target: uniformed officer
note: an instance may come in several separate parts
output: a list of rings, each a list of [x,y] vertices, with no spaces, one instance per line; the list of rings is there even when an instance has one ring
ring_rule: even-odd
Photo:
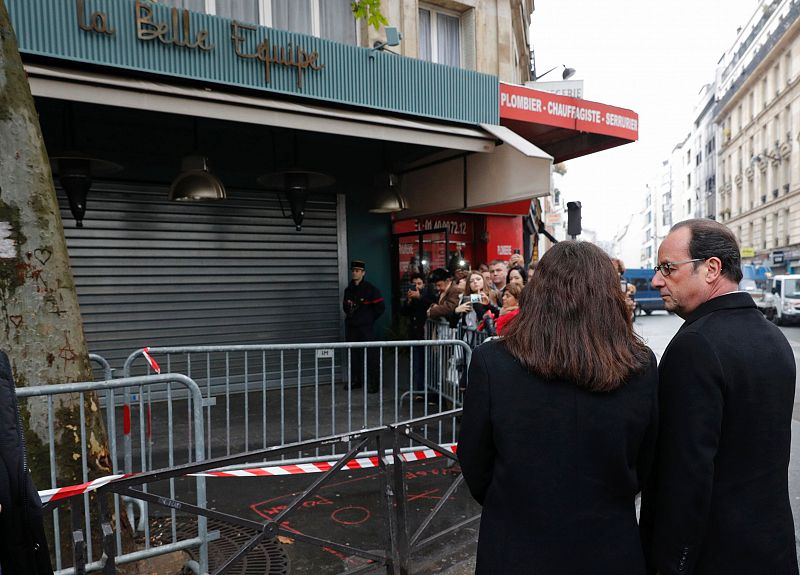
[[[366,273],[364,260],[352,260],[351,265],[351,281],[345,290],[343,304],[343,309],[346,315],[345,324],[345,334],[347,342],[361,342],[374,341],[374,323],[385,311],[384,300],[379,290],[373,285],[363,279]],[[367,358],[368,375],[367,384],[368,392],[373,393],[378,392],[379,385],[378,349],[368,349]],[[364,367],[363,363],[364,349],[356,349],[351,352],[351,383],[353,388],[363,387]]]

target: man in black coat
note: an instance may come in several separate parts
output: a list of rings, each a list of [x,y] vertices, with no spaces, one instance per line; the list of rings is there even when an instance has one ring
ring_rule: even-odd
[[[347,342],[367,342],[375,340],[374,331],[374,323],[385,311],[384,299],[377,287],[363,279],[366,273],[364,261],[354,259],[351,263],[351,281],[345,290],[343,302],[343,309],[346,315],[345,324],[345,334]],[[359,388],[363,386],[364,367],[363,365],[364,349],[354,349],[351,353],[351,360],[350,381],[353,388]],[[367,363],[368,375],[367,388],[370,393],[376,393],[379,389],[379,377],[378,354],[376,349],[369,349],[367,355]]]
[[[0,350],[0,571],[4,575],[52,575],[49,553],[43,527],[42,505],[27,468],[21,424],[10,363],[6,354]]]
[[[657,270],[651,284],[659,289],[666,308],[686,320],[663,354],[659,369],[660,431],[654,480],[643,489],[641,518],[642,538],[651,569],[662,574],[798,575],[794,530],[788,490],[788,471],[795,378],[794,354],[782,332],[766,320],[747,293],[737,291],[741,275],[739,246],[730,230],[716,221],[699,219],[676,223],[659,248]]]

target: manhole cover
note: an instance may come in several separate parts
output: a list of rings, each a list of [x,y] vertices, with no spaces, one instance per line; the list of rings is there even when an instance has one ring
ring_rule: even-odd
[[[231,575],[287,575],[289,570],[288,556],[282,546],[277,542],[264,541],[251,550],[226,572]],[[209,571],[213,572],[220,567],[249,542],[258,532],[245,529],[212,519],[208,519],[208,532],[219,531],[219,538],[209,542]],[[156,519],[151,527],[153,544],[163,544],[172,541],[171,518]],[[178,541],[197,536],[196,519],[179,520],[176,525]],[[185,550],[195,561],[199,560],[199,550],[195,548]]]

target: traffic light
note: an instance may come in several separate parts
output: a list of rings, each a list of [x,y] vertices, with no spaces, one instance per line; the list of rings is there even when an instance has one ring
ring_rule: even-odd
[[[580,235],[582,230],[581,221],[581,202],[577,201],[567,202],[567,210],[568,214],[567,223],[567,234],[575,239],[575,236]]]

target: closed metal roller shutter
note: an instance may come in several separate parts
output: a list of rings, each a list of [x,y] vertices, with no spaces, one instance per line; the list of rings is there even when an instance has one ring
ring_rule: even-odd
[[[312,197],[307,203],[302,232],[296,232],[291,217],[284,217],[274,192],[228,190],[228,200],[216,203],[168,202],[166,187],[125,186],[95,183],[90,191],[84,228],[76,228],[64,192],[57,192],[89,350],[103,356],[118,370],[129,353],[144,346],[204,345],[338,341],[340,332],[340,300],[336,195]],[[184,371],[185,366],[171,365],[172,371]]]

